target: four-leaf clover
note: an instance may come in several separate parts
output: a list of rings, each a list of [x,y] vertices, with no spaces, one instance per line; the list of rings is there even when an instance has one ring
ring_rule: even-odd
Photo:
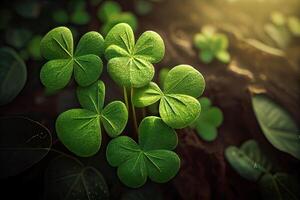
[[[46,34],[43,38],[40,45],[43,57],[49,60],[42,68],[40,75],[41,81],[49,90],[58,90],[64,88],[70,80],[74,70],[74,76],[77,83],[81,86],[88,86],[97,80],[102,72],[103,64],[99,56],[103,54],[104,40],[102,36],[98,33],[93,31],[87,33],[80,39],[74,54],[73,51],[73,37],[71,31],[65,27],[57,27]]]
[[[141,87],[147,85],[152,79],[154,75],[154,68],[152,63],[156,63],[160,61],[164,56],[165,48],[164,43],[161,37],[155,32],[151,31],[147,31],[142,34],[135,44],[134,34],[132,29],[129,25],[124,23],[120,23],[112,28],[107,35],[105,39],[105,56],[108,61],[108,72],[113,80],[119,85],[125,87]]]
[[[160,101],[159,106],[159,113],[163,121],[169,126],[173,128],[183,128],[187,126],[197,119],[199,115],[201,110],[201,106],[197,99],[203,92],[205,87],[205,82],[203,77],[201,73],[192,67],[188,65],[178,65],[169,71],[165,78],[163,88],[163,92],[155,82],[151,82],[144,87],[135,89],[132,100],[136,107],[143,107],[148,106],[155,103],[155,102]]]
[[[199,33],[195,35],[194,40],[195,47],[201,50],[199,54],[199,58],[205,63],[210,63],[215,57],[219,60],[224,63],[228,63],[230,60],[230,55],[228,51],[227,52],[228,44],[228,38],[223,34],[219,33],[215,33],[213,28],[209,27],[204,27],[202,31],[202,33]]]
[[[223,120],[223,115],[222,111],[218,108],[211,105],[211,100],[205,97],[201,97],[199,101],[202,107],[201,114],[193,124],[189,125],[193,128],[196,128],[196,130],[198,134],[203,140],[208,141],[212,141],[216,139],[218,133],[217,128],[222,124]]]
[[[72,152],[79,156],[85,157],[93,155],[98,152],[101,144],[101,134],[100,121],[110,137],[116,137],[123,131],[127,123],[128,117],[128,112],[124,103],[119,101],[113,101],[103,108],[105,93],[105,84],[100,80],[87,87],[79,87],[77,90],[77,97],[83,109],[71,109],[60,114],[56,121],[56,128],[57,134],[61,142]]]
[[[126,185],[130,187],[135,188],[142,186],[146,181],[148,176],[153,182],[163,183],[168,181],[176,175],[180,167],[180,160],[178,156],[175,152],[171,151],[177,146],[178,140],[176,133],[173,129],[167,126],[159,117],[151,116],[144,118],[139,127],[139,140],[138,145],[134,140],[127,136],[121,136],[111,140],[107,147],[106,156],[108,161],[111,166],[118,167],[117,174],[121,181]]]

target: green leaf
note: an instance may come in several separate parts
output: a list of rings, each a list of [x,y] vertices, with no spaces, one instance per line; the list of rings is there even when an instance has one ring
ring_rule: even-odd
[[[238,148],[234,146],[230,146],[226,148],[225,152],[225,156],[230,165],[234,168],[236,172],[246,179],[249,180],[253,181],[257,181],[261,175],[270,171],[272,166],[265,155],[263,155],[256,141],[252,140],[248,140],[242,144],[240,148]]]
[[[105,86],[103,82],[99,80],[100,81],[97,81],[91,85],[86,87],[78,87],[77,90],[77,97],[80,103],[80,104],[83,108],[94,112],[100,114],[104,105],[105,93]]]
[[[39,1],[35,0],[25,0],[21,1],[17,1],[14,6],[14,8],[19,15],[25,18],[37,18],[39,15],[41,11],[41,5]]]
[[[14,176],[28,169],[37,163],[45,157],[49,151],[51,146],[52,140],[51,135],[48,129],[41,124],[35,121],[22,117],[7,117],[3,118],[0,118],[0,127],[1,131],[0,138],[0,159],[1,165],[0,178],[3,179],[9,177]]]
[[[152,79],[154,75],[154,68],[152,63],[156,63],[160,61],[164,54],[164,45],[162,40],[159,35],[153,32],[149,31],[143,33],[141,37],[138,39],[137,44],[135,44],[134,35],[132,30],[130,26],[124,23],[120,23],[113,27],[107,35],[105,39],[106,48],[105,55],[108,60],[108,71],[113,80],[118,84],[125,87],[133,87],[137,88],[142,87],[148,84]]]
[[[206,35],[202,34],[203,33],[199,33],[195,35],[194,38],[194,43],[195,47],[201,49],[205,49],[209,47],[209,44],[208,44]]]
[[[199,101],[202,107],[202,110],[200,115],[190,126],[190,127],[195,128],[199,136],[206,141],[212,141],[216,139],[218,133],[217,128],[222,124],[223,120],[223,115],[222,111],[218,108],[216,107],[212,107],[211,102],[208,98],[204,97],[199,99]]]
[[[135,106],[138,107],[143,107],[151,105],[158,101],[162,98],[163,94],[163,93],[155,82],[150,82],[149,84],[141,88],[137,88],[134,90],[134,94],[132,98],[132,100]]]
[[[102,36],[102,35],[97,32],[93,31],[91,31],[83,35],[78,43],[75,53],[75,57],[89,54],[93,54],[101,57],[103,55],[104,47],[104,40]]]
[[[90,20],[91,18],[88,12],[84,10],[78,9],[79,10],[75,10],[71,16],[72,17],[70,19],[72,23],[79,25],[83,25],[87,24]]]
[[[164,93],[167,94],[183,94],[191,96],[197,98],[203,93],[205,86],[205,82],[203,77],[202,74],[191,66],[187,65],[178,65],[170,70],[165,79],[164,86]]]
[[[228,63],[230,60],[230,54],[226,51],[221,51],[216,54],[217,60],[218,58],[221,62],[225,63]]]
[[[121,13],[121,7],[117,2],[111,1],[105,1],[98,10],[97,15],[99,19],[103,22],[107,22],[113,15]]]
[[[40,45],[41,49],[41,54],[42,52],[43,57],[49,60],[56,59],[61,59],[65,58],[66,59],[72,58],[73,54],[73,37],[71,32],[68,28],[64,27],[58,27],[53,29],[44,36],[42,40]]]
[[[289,29],[294,36],[298,36],[299,38],[300,34],[300,19],[296,17],[292,16],[293,17],[289,17],[288,20],[288,25]]]
[[[72,152],[79,156],[84,157],[88,157],[93,155],[97,153],[100,148],[101,142],[101,131],[100,127],[99,118],[97,114],[88,110],[82,109],[71,109],[60,114],[56,121],[56,129],[59,140]]]
[[[180,160],[177,154],[171,151],[165,150],[153,150],[145,153],[146,160],[146,164],[149,177],[152,181],[159,183],[164,183],[168,181],[174,177],[177,173],[179,171],[180,165]]]
[[[52,14],[52,17],[55,22],[59,24],[67,24],[69,20],[69,17],[67,12],[63,9],[57,9],[59,10],[54,10]]]
[[[136,156],[132,156],[118,167],[117,173],[120,180],[123,183],[128,187],[137,188],[145,184],[147,180],[147,170],[146,166],[145,159],[143,152],[142,151]]]
[[[110,141],[107,147],[106,154],[107,159],[110,165],[118,168],[118,175],[121,181],[122,182],[129,187],[136,188],[142,186],[146,181],[148,176],[153,182],[163,183],[168,181],[176,175],[179,170],[180,164],[180,160],[176,153],[175,153],[167,149],[174,149],[177,143],[177,136],[174,130],[170,128],[158,117],[151,116],[144,119],[141,123],[139,129],[139,145],[129,137],[125,136],[118,137]]]
[[[134,140],[127,136],[119,136],[119,137],[112,139],[107,146],[106,153],[106,157],[108,162],[111,166],[116,167],[127,161],[130,157],[137,156],[141,151],[140,147],[138,146]]]
[[[179,65],[170,70],[166,77],[164,85],[164,89],[163,93],[156,84],[152,82],[146,86],[141,88],[135,88],[132,99],[133,104],[138,107],[142,107],[151,105],[160,100],[159,105],[159,112],[162,119],[169,126],[173,128],[183,128],[189,125],[196,120],[200,113],[201,109],[201,105],[195,97],[199,97],[203,92],[205,86],[205,82],[203,76],[196,70],[190,66],[186,65]]]
[[[58,60],[53,60],[49,61],[45,64],[43,66],[40,73],[40,78],[43,85],[52,90],[58,90],[64,88],[69,82],[71,78],[73,69],[73,60],[69,59],[56,59]]]
[[[210,142],[210,141],[214,141],[217,137],[218,133],[217,128],[213,125],[209,123],[200,123],[196,125],[196,130],[199,136],[204,140]],[[203,115],[202,112],[200,116]]]
[[[49,165],[45,174],[45,199],[53,200],[54,199],[60,200],[85,199],[94,199],[109,200],[109,190],[105,180],[101,173],[93,167],[89,166],[84,166],[81,162],[74,158],[63,156],[59,156],[52,160]]]
[[[104,46],[104,42],[102,37],[99,33],[93,32],[89,32],[82,36],[80,40],[74,55],[73,54],[73,37],[71,31],[65,27],[57,27],[46,34],[41,41],[41,52],[43,56],[50,61],[44,65],[41,71],[41,81],[46,87],[52,90],[56,90],[61,89],[67,85],[74,70],[74,77],[77,83],[81,86],[88,86],[97,80],[102,72],[103,64],[98,55],[102,54]]]
[[[25,28],[18,28],[14,29],[8,29],[5,33],[5,39],[7,43],[8,44],[18,49],[20,49],[24,47],[30,39],[32,35],[32,32],[29,30]]]
[[[103,68],[103,64],[101,59],[96,55],[90,54],[86,55],[80,56],[74,59],[74,77],[77,83],[81,86],[87,86],[91,84],[97,80],[102,72]]]
[[[209,50],[202,50],[199,55],[200,59],[205,63],[206,63],[206,64],[211,62],[213,60],[214,56],[213,52],[212,52]]]
[[[285,109],[281,107],[266,96],[264,95],[257,95],[252,98],[252,102],[255,113],[258,121],[263,132],[265,136],[272,145],[276,148],[284,152],[288,153],[298,159],[300,159],[300,146],[299,133],[300,131],[296,123]]]
[[[0,105],[2,105],[6,104],[10,102],[20,93],[24,86],[27,78],[27,73],[26,66],[24,62],[17,54],[13,49],[5,47],[1,47],[0,50],[0,67],[1,65],[0,72]]]
[[[30,40],[27,48],[30,55],[34,60],[40,60],[41,58],[40,45],[41,39],[42,41],[42,36],[38,35],[37,35]]]
[[[284,15],[283,14],[283,13],[276,11],[275,11],[271,13],[270,17],[273,24],[277,26],[281,26],[285,25],[286,21],[286,19]]]
[[[261,192],[263,199],[286,200],[296,200],[300,199],[300,194],[299,190],[300,186],[295,177],[285,173],[277,173],[274,175],[267,173],[260,179],[259,184]]]
[[[134,33],[133,33],[132,29],[129,25],[124,23],[119,23],[121,24],[118,24],[111,29],[105,38],[105,47],[107,48],[112,45],[115,45],[123,49],[128,52],[130,52],[133,50],[135,43]],[[111,57],[107,58],[109,59],[113,58]]]
[[[165,51],[165,48],[164,43],[160,35],[153,31],[145,31],[139,38],[136,43],[134,50],[134,56],[135,54],[137,58],[140,58],[148,61],[152,63],[157,63],[163,59]]]
[[[153,8],[153,7],[152,3],[147,0],[138,0],[135,4],[135,8],[136,12],[140,15],[146,15],[150,13]]]
[[[190,96],[186,95],[176,94],[168,94],[163,97],[160,102],[159,108],[159,112],[161,117],[163,121],[171,127],[174,128],[178,129],[183,128],[189,125],[198,118],[199,115],[201,111],[201,106],[199,102],[194,98]]]
[[[177,146],[178,140],[176,132],[166,124],[165,124],[161,118],[153,116],[149,116],[149,117],[144,118],[140,124],[139,129],[139,144],[142,149],[146,151],[149,150],[163,149],[168,150],[172,150]]]
[[[113,80],[119,85],[121,86],[130,87],[143,87],[144,85],[149,83],[152,79],[154,75],[154,68],[152,64],[145,60],[138,58],[133,59],[128,57],[118,57],[116,58],[110,59],[108,63],[108,72]]]
[[[102,123],[107,133],[110,137],[115,137],[119,135],[123,131],[126,126],[128,118],[128,112],[126,106],[123,102],[119,101],[114,101],[107,105],[103,110],[101,114],[101,117]]]

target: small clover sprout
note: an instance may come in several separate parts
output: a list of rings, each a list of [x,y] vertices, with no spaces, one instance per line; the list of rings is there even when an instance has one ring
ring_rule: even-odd
[[[124,23],[120,23],[112,28],[107,35],[105,39],[105,56],[108,61],[108,72],[113,80],[119,85],[125,87],[141,87],[147,85],[152,79],[154,75],[154,68],[152,64],[161,61],[164,55],[165,49],[164,43],[161,37],[155,32],[151,31],[147,31],[142,34],[135,44],[134,34],[132,28],[128,25]]]
[[[164,83],[163,92],[156,83],[152,82],[144,87],[135,89],[134,94],[132,100],[135,106],[139,107],[143,107],[148,106],[155,103],[159,101],[159,113],[163,121],[169,126],[173,128],[183,128],[189,125],[198,118],[201,110],[201,106],[197,99],[203,92],[205,87],[205,82],[202,74],[192,67],[188,65],[178,65],[169,71],[165,79]]]
[[[124,103],[117,101],[113,101],[103,108],[105,93],[105,84],[100,80],[87,87],[78,87],[77,92],[77,96],[82,107],[82,109],[71,109],[60,114],[56,121],[56,128],[57,134],[61,142],[72,152],[79,156],[85,157],[93,155],[98,152],[101,144],[101,129],[100,122],[110,137],[115,137],[121,134],[127,123],[128,117],[128,112]]]
[[[85,34],[81,37],[74,54],[73,51],[73,37],[71,31],[65,27],[57,27],[46,34],[43,38],[40,45],[41,49],[41,54],[49,61],[42,67],[40,75],[41,81],[48,89],[57,90],[64,88],[70,80],[74,70],[74,76],[77,83],[81,86],[88,86],[97,80],[102,72],[103,64],[99,56],[101,56],[103,51],[104,39],[99,33],[92,31]]]
[[[180,166],[180,160],[177,154],[172,151],[177,145],[178,139],[175,131],[164,123],[159,117],[149,116],[142,121],[139,127],[139,140],[138,144],[128,136],[121,136],[111,140],[107,147],[106,156],[108,161],[111,166],[118,167],[117,173],[121,181],[126,185],[133,188],[136,188],[144,185],[148,176],[153,182],[163,183],[167,182],[175,176],[179,170]]]
[[[70,21],[75,24],[79,25],[83,25],[88,23],[89,22],[91,17],[90,16],[88,12],[86,10],[86,2],[83,0],[76,0],[78,1],[73,1],[70,3],[70,7],[74,8],[72,9],[72,13],[70,17]]]
[[[98,18],[102,21],[103,25],[101,28],[100,32],[105,35],[116,25],[120,23],[126,23],[135,31],[137,28],[137,20],[135,16],[132,13],[128,12],[122,12],[121,6],[116,2],[112,1],[105,1],[101,7],[99,7],[98,14]]]
[[[228,63],[230,60],[230,55],[228,51],[227,52],[228,44],[228,39],[226,35],[224,34],[219,33],[215,33],[215,30],[211,27],[205,26],[207,27],[203,27],[202,32],[195,35],[194,40],[194,46],[200,50],[199,57],[204,63],[210,63],[215,57],[219,60],[224,63]]]
[[[218,108],[211,105],[211,100],[205,97],[203,97],[199,99],[199,101],[201,105],[201,112],[200,116],[196,119],[191,126],[192,128],[196,128],[196,130],[198,134],[203,140],[208,141],[212,141],[216,139],[218,133],[217,128],[222,124],[223,120],[223,115],[222,111]]]

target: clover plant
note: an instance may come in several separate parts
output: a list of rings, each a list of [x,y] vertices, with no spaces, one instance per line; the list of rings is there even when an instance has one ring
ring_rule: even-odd
[[[110,30],[105,39],[105,56],[108,61],[108,72],[113,80],[119,85],[127,88],[134,87],[141,87],[147,85],[152,79],[154,75],[154,70],[153,63],[157,63],[162,60],[164,55],[165,49],[164,43],[161,37],[155,32],[151,31],[147,31],[142,34],[136,42],[132,28],[128,24],[120,23],[115,26]]]
[[[127,186],[135,188],[142,186],[146,181],[148,176],[153,182],[163,183],[168,181],[176,175],[180,167],[180,160],[177,154],[172,151],[177,145],[177,136],[175,131],[164,123],[159,117],[151,116],[144,118],[139,127],[139,140],[138,145],[134,140],[127,136],[121,136],[110,141],[108,145],[106,154],[109,164],[115,167],[118,167],[118,175],[121,181]]]
[[[105,84],[100,80],[87,87],[78,87],[77,92],[77,97],[82,108],[68,110],[59,115],[56,121],[56,128],[57,134],[61,142],[71,151],[77,155],[85,157],[93,155],[97,153],[101,144],[101,123],[110,137],[115,137],[121,133],[127,124],[128,114],[125,104],[119,101],[113,101],[103,108],[104,104],[105,90]]]
[[[102,72],[103,64],[100,57],[103,52],[104,39],[99,33],[92,31],[83,35],[80,40],[74,53],[73,50],[73,37],[71,31],[65,27],[57,27],[46,34],[43,38],[40,45],[41,47],[41,53],[43,57],[49,60],[42,68],[40,75],[41,81],[48,89],[54,90],[58,90],[63,88],[67,85],[71,78],[73,73],[76,81],[80,86],[88,86],[97,80]]]
[[[201,115],[194,121],[192,125],[189,125],[193,128],[195,128],[198,134],[203,140],[208,141],[212,141],[216,139],[218,133],[217,128],[222,124],[223,120],[223,114],[221,110],[217,107],[213,106],[210,99],[206,97],[203,97],[199,99],[199,101],[201,105]]]
[[[239,174],[244,178],[250,181],[253,181],[257,183],[260,189],[262,198],[267,200],[270,199],[276,199],[280,200],[285,199],[299,199],[300,197],[299,186],[300,188],[299,182],[292,175],[282,172],[278,172],[275,168],[273,164],[265,154],[261,151],[257,142],[253,140],[248,140],[242,144],[240,148],[234,146],[230,146],[226,148],[225,152],[225,156],[227,160],[231,166]]]
[[[109,32],[111,28],[120,23],[126,23],[131,26],[131,28],[135,31],[137,28],[137,20],[135,16],[132,13],[128,12],[122,12],[121,6],[116,2],[112,1],[106,1],[99,7],[98,12],[98,18],[100,19],[103,24],[100,30],[101,33],[105,35]]]
[[[56,121],[56,130],[59,140],[72,152],[78,156],[85,157],[97,154],[101,144],[101,124],[109,136],[114,138],[109,142],[106,151],[106,157],[110,165],[118,168],[117,172],[121,182],[130,187],[135,188],[142,186],[146,182],[148,176],[153,182],[163,183],[168,181],[176,175],[180,167],[180,160],[177,154],[172,151],[176,148],[178,141],[176,131],[172,128],[184,128],[193,122],[200,114],[201,106],[197,99],[203,92],[205,85],[204,79],[200,72],[188,65],[178,65],[166,73],[162,91],[156,84],[151,81],[154,75],[154,65],[163,59],[165,48],[163,40],[155,31],[145,31],[136,42],[132,28],[127,24],[121,23],[114,26],[107,34],[104,42],[101,34],[94,32],[86,33],[80,40],[74,55],[72,34],[67,27],[59,27],[52,30],[42,39],[41,44],[42,55],[50,61],[41,68],[41,81],[49,89],[61,89],[68,83],[74,70],[75,79],[78,84],[77,97],[82,108],[70,109],[60,114]],[[120,101],[114,101],[104,107],[105,87],[104,83],[98,79],[102,69],[102,62],[99,57],[104,51],[107,62],[107,71],[111,77],[119,86],[123,87],[125,104]],[[159,101],[159,113],[161,117],[149,116],[141,120],[139,127],[137,127],[138,119],[135,113],[135,106],[142,107],[150,105]],[[127,95],[129,88],[134,127],[137,128],[126,136],[119,136],[125,128],[128,120],[129,101]],[[138,144],[129,135],[138,137]]]
[[[200,60],[204,62],[205,63],[209,63],[215,58],[224,63],[228,63],[230,60],[230,55],[228,51],[228,46],[229,42],[227,37],[225,34],[217,33],[215,32],[214,28],[206,26],[202,28],[202,32],[201,33],[197,33],[194,37],[194,46],[200,50],[199,56]]]
[[[189,125],[197,119],[199,115],[201,110],[201,106],[197,99],[203,92],[205,87],[205,82],[203,76],[196,70],[192,67],[188,65],[178,65],[170,70],[167,75],[164,82],[163,89],[162,91],[156,83],[151,82],[147,85],[141,88],[135,88],[133,98],[132,100],[135,106],[139,107],[143,107],[148,106],[155,103],[159,101],[159,113],[163,121],[169,126],[173,128],[183,128]]]

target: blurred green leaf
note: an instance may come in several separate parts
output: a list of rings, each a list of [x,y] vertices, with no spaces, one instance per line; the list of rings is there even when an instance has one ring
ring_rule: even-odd
[[[264,95],[256,95],[252,97],[252,103],[257,119],[264,134],[270,143],[276,148],[293,156],[298,159],[300,159],[300,142],[299,135],[300,131],[296,123],[287,111],[279,105],[271,100],[271,99]]]
[[[27,73],[26,66],[24,62],[17,54],[13,49],[5,47],[1,47],[0,50],[0,105],[3,105],[8,103],[12,101],[20,92],[23,88],[25,84],[27,77]]]
[[[293,35],[299,37],[300,35],[300,22],[299,18],[292,16],[293,17],[289,17],[288,20],[288,25],[289,29]]]
[[[37,163],[45,157],[50,149],[52,143],[52,139],[49,130],[39,123],[34,121],[27,118],[19,117],[7,117],[3,118],[0,118],[0,128],[1,132],[0,137],[0,161],[1,163],[0,178],[4,178],[16,175],[26,170],[32,166]]]
[[[150,13],[153,8],[153,7],[152,3],[148,0],[140,0],[136,1],[135,5],[135,9],[138,14],[141,15],[146,15]]]
[[[41,58],[40,45],[40,43],[42,39],[42,36],[38,35],[35,36],[29,41],[28,46],[27,48],[30,55],[34,60],[41,60],[42,56]]]
[[[49,165],[47,170],[45,174],[45,199],[54,200],[52,199],[59,200],[84,200],[88,199],[93,200],[99,199],[104,200],[109,200],[109,190],[105,180],[101,173],[93,167],[89,166],[84,166],[81,162],[74,158],[65,156],[60,156],[52,160],[52,161]]]
[[[24,0],[20,1],[16,1],[14,7],[17,13],[21,16],[25,18],[37,18],[39,15],[41,11],[41,5],[39,1],[35,0]]]
[[[240,148],[234,146],[230,146],[226,148],[225,152],[225,156],[231,167],[235,169],[235,171],[247,180],[256,181],[265,173],[269,173],[272,168],[272,165],[265,155],[262,153],[256,141],[252,140],[248,140],[242,144]]]
[[[277,173],[273,175],[268,173],[267,173],[260,179],[259,184],[262,196],[264,200],[270,200],[268,199],[277,200],[299,200],[300,198],[300,193],[299,189],[300,187],[299,183],[296,178],[288,174],[284,173]]]
[[[52,14],[52,17],[55,22],[59,24],[67,24],[69,20],[69,17],[67,11],[66,11],[63,9],[56,9],[58,10],[54,10]]]
[[[25,28],[18,28],[14,29],[8,29],[6,32],[5,37],[7,44],[8,44],[18,49],[20,49],[25,46],[30,39],[32,35],[32,32],[29,30]]]

